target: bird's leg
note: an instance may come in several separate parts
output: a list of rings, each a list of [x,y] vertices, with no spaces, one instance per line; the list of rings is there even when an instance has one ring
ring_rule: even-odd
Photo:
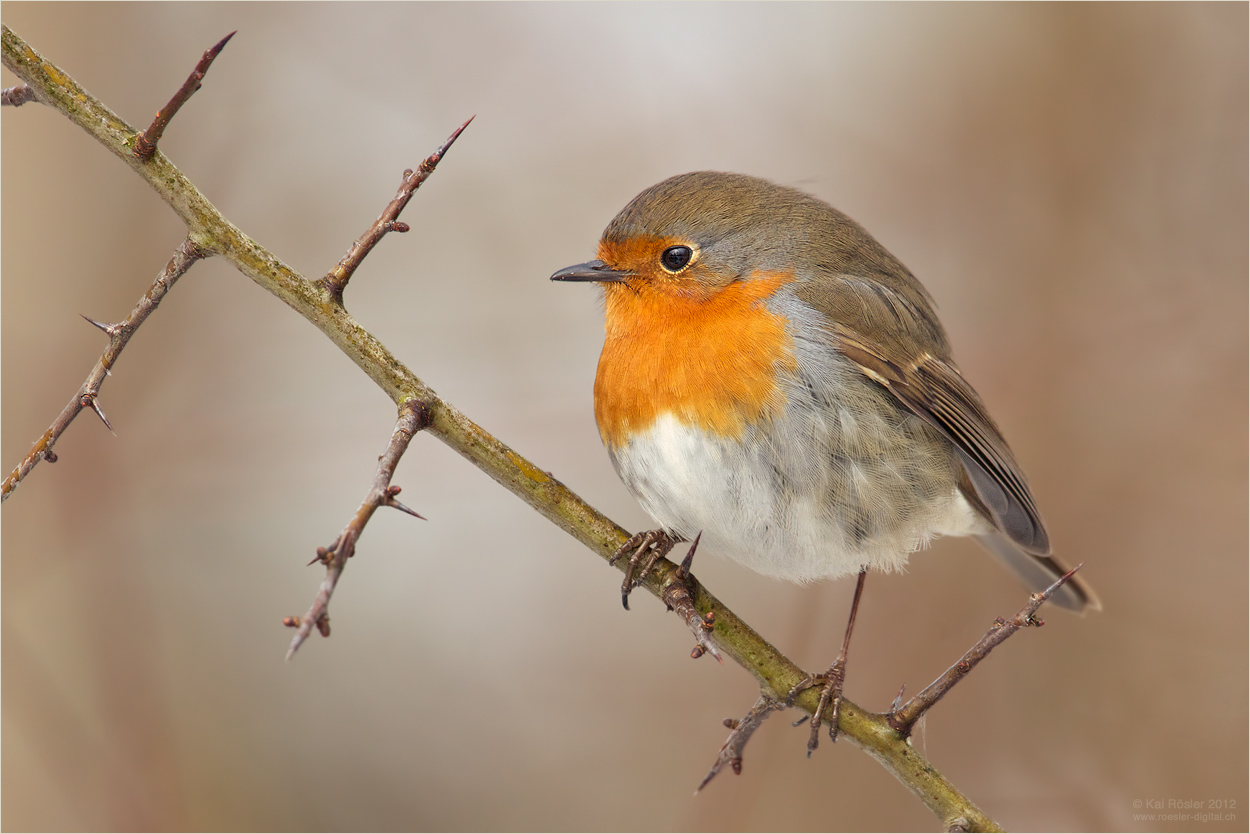
[[[821,721],[825,710],[832,702],[832,714],[830,718],[829,729],[831,740],[836,742],[840,707],[842,700],[847,655],[858,607],[866,576],[866,567],[859,572],[848,623],[841,650],[835,661],[826,673],[807,677],[793,688],[789,693],[786,700],[786,706],[791,706],[798,693],[819,683],[824,683],[817,709],[810,720],[811,733],[808,743],[808,757],[817,748]],[[802,723],[801,719],[795,726]]]
[[[626,554],[630,554],[621,588],[624,609],[629,610],[628,597],[632,590],[650,571],[658,560],[666,556],[681,539],[673,536],[663,530],[653,530],[637,533],[622,544],[609,560],[609,564],[614,564]]]

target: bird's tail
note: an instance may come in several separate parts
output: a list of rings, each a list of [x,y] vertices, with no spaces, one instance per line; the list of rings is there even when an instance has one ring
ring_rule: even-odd
[[[1032,591],[1037,592],[1048,587],[1070,569],[1050,555],[1040,556],[1027,553],[998,532],[976,536],[982,545],[1002,563]],[[1050,601],[1066,609],[1082,614],[1089,610],[1100,611],[1102,607],[1099,598],[1090,586],[1081,579],[1079,575],[1075,575],[1051,596]]]

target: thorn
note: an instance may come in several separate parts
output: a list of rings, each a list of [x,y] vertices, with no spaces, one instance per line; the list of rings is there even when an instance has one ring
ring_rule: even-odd
[[[449,136],[449,138],[424,161],[421,164],[421,169],[425,172],[427,176],[442,159],[446,153],[476,116],[474,115],[467,120]]]
[[[1081,562],[1059,578],[1047,588],[1040,593],[1032,595],[1032,599],[1039,599],[1043,602],[1049,599],[1053,594],[1056,591],[1070,580],[1083,566],[1085,562]],[[1041,620],[1036,623],[1030,622],[1029,625],[1042,625]],[[1030,620],[1035,619],[1030,616]]]
[[[293,638],[291,643],[285,656],[285,661],[290,662],[294,655],[303,643],[305,638],[301,633],[297,633]]]
[[[476,117],[476,113],[467,119],[461,126],[454,131],[444,144],[438,151],[439,161],[442,157],[451,146]]]
[[[901,687],[891,706],[890,711],[892,713],[897,711],[902,706],[905,687],[905,682]]]
[[[690,573],[693,557],[701,538],[702,530],[696,536],[682,562],[680,563],[677,574],[678,578],[684,580]]]
[[[80,404],[84,407],[90,406],[97,415],[115,437],[116,433],[99,405],[97,396],[90,394],[84,394],[80,400]]]
[[[83,319],[112,337],[114,335],[117,325],[108,325],[90,318],[83,314],[79,314]]]
[[[428,520],[426,518],[393,498],[388,498],[386,505],[394,508],[422,520]]]
[[[217,44],[209,50],[209,51],[214,59],[216,57],[235,34],[237,34],[237,29],[228,34]]]
[[[422,516],[395,499],[396,494],[397,496],[403,489],[397,485],[391,485],[386,488],[383,504],[397,509],[420,519],[427,520]]]

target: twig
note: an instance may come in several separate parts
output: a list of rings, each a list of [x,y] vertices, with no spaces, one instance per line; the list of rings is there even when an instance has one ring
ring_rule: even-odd
[[[29,84],[20,84],[10,88],[7,88],[0,92],[0,105],[17,107],[29,102],[37,100],[34,89]]]
[[[696,645],[690,654],[694,660],[709,652],[721,665],[725,662],[711,637],[715,626],[715,613],[709,610],[705,613],[699,611],[694,602],[694,595],[698,586],[697,581],[690,572],[693,557],[701,538],[701,531],[695,538],[682,562],[662,588],[660,595],[668,610],[674,611],[687,626],[695,637]],[[642,576],[649,572],[659,557],[652,557],[645,568]],[[626,582],[630,582],[630,574],[628,566],[626,572]],[[667,537],[671,549],[673,539]]]
[[[725,725],[731,729],[731,733],[719,752],[716,762],[695,790],[696,795],[728,764],[735,774],[740,774],[745,746],[755,731],[773,711],[784,709],[785,705],[767,690],[763,690],[760,696],[742,720],[725,719]]]
[[[389,485],[395,467],[416,431],[428,425],[428,413],[418,400],[412,398],[401,405],[399,418],[386,452],[380,459],[373,486],[355,516],[336,540],[327,548],[318,548],[316,561],[326,565],[326,574],[307,614],[303,618],[292,616],[284,619],[284,624],[298,629],[285,658],[289,661],[309,635],[314,624],[324,637],[330,636],[328,604],[348,559],[353,555],[356,542],[376,508],[383,505],[392,506],[417,517],[422,517],[394,499],[401,488]],[[433,171],[446,152],[471,121],[472,116],[420,165],[417,172],[406,170],[399,190],[377,221],[350,247],[348,253],[320,282],[341,309],[342,293],[351,276],[380,240],[390,231],[407,232],[410,227],[397,219],[419,186]]]
[[[5,480],[0,488],[0,501],[7,500],[22,480],[40,460],[57,461],[52,447],[83,408],[91,408],[109,429],[113,430],[98,401],[99,391],[115,362],[135,331],[157,307],[164,296],[177,280],[198,260],[207,254],[188,238],[178,247],[169,262],[125,320],[117,324],[108,325],[86,318],[89,322],[109,335],[109,343],[84,383],[47,430],[35,443],[27,455]]]
[[[148,129],[138,134],[134,146],[134,154],[142,161],[149,161],[154,154],[165,129],[180,109],[201,86],[206,73],[215,59],[236,32],[231,32],[215,45],[205,52],[193,71],[165,107],[158,111]]]
[[[307,613],[302,617],[287,617],[284,623],[297,629],[285,658],[289,661],[309,635],[314,624],[323,636],[330,636],[328,604],[348,560],[354,553],[356,544],[365,527],[378,507],[385,506],[393,507],[418,518],[423,518],[394,498],[400,491],[399,487],[390,485],[396,466],[416,433],[428,424],[428,414],[421,401],[409,400],[401,404],[396,425],[386,450],[380,458],[374,480],[359,509],[340,535],[328,548],[317,548],[317,561],[326,566],[326,573]]]
[[[341,300],[343,292],[349,280],[362,261],[387,233],[393,231],[401,233],[409,231],[408,224],[399,222],[398,218],[418,187],[431,175],[447,151],[475,117],[470,117],[433,153],[423,161],[415,172],[410,169],[404,171],[401,185],[396,195],[378,219],[351,247],[345,257],[320,281],[332,297]]]
[[[1059,578],[1045,590],[1031,595],[1025,606],[1008,622],[999,617],[985,635],[954,665],[927,687],[899,708],[892,709],[888,716],[889,725],[904,737],[910,735],[915,722],[961,680],[997,646],[1023,627],[1041,627],[1045,622],[1035,617],[1038,609],[1052,594],[1066,583],[1085,563],[1081,563]]]

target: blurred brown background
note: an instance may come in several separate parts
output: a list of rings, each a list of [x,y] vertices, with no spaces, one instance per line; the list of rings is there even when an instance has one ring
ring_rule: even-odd
[[[998,821],[1014,829],[1246,830],[1247,799],[1247,5],[774,5],[4,4],[3,21],[134,125],[146,125],[212,42],[239,30],[161,146],[231,220],[307,276],[322,275],[391,198],[404,168],[414,166],[470,114],[478,117],[405,213],[414,231],[385,239],[347,291],[350,310],[442,395],[630,529],[649,523],[610,470],[589,407],[602,326],[596,290],[548,283],[551,271],[591,256],[601,227],[639,190],[669,175],[704,168],[750,172],[812,191],[857,218],[923,280],[936,298],[962,368],[986,399],[1028,471],[1060,555],[1086,566],[1107,610],[1081,620],[1053,611],[1045,629],[1016,636],[932,713],[916,744]],[[314,640],[288,665],[282,616],[305,610],[322,572],[304,565],[355,511],[394,423],[391,403],[313,327],[223,263],[208,261],[187,274],[127,349],[101,397],[118,437],[85,414],[3,509],[3,822],[4,829],[935,830],[937,821],[887,773],[848,743],[804,757],[805,732],[774,716],[749,746],[744,770],[691,795],[756,686],[741,668],[689,661],[690,635],[651,598],[620,610],[619,575],[431,437],[414,441],[396,477],[427,523],[387,512],[374,519],[333,603],[334,638]],[[181,223],[127,168],[54,112],[34,105],[3,112],[3,467],[11,468],[78,387],[105,342],[78,314],[114,322],[125,315],[182,239]],[[848,697],[877,710],[933,678],[1025,594],[969,541],[940,541],[904,574],[870,580],[851,658]],[[853,583],[794,587],[759,578],[706,552],[696,567],[701,580],[799,664],[824,669],[839,642]],[[1150,802],[1234,800],[1231,819],[1139,820]]]

